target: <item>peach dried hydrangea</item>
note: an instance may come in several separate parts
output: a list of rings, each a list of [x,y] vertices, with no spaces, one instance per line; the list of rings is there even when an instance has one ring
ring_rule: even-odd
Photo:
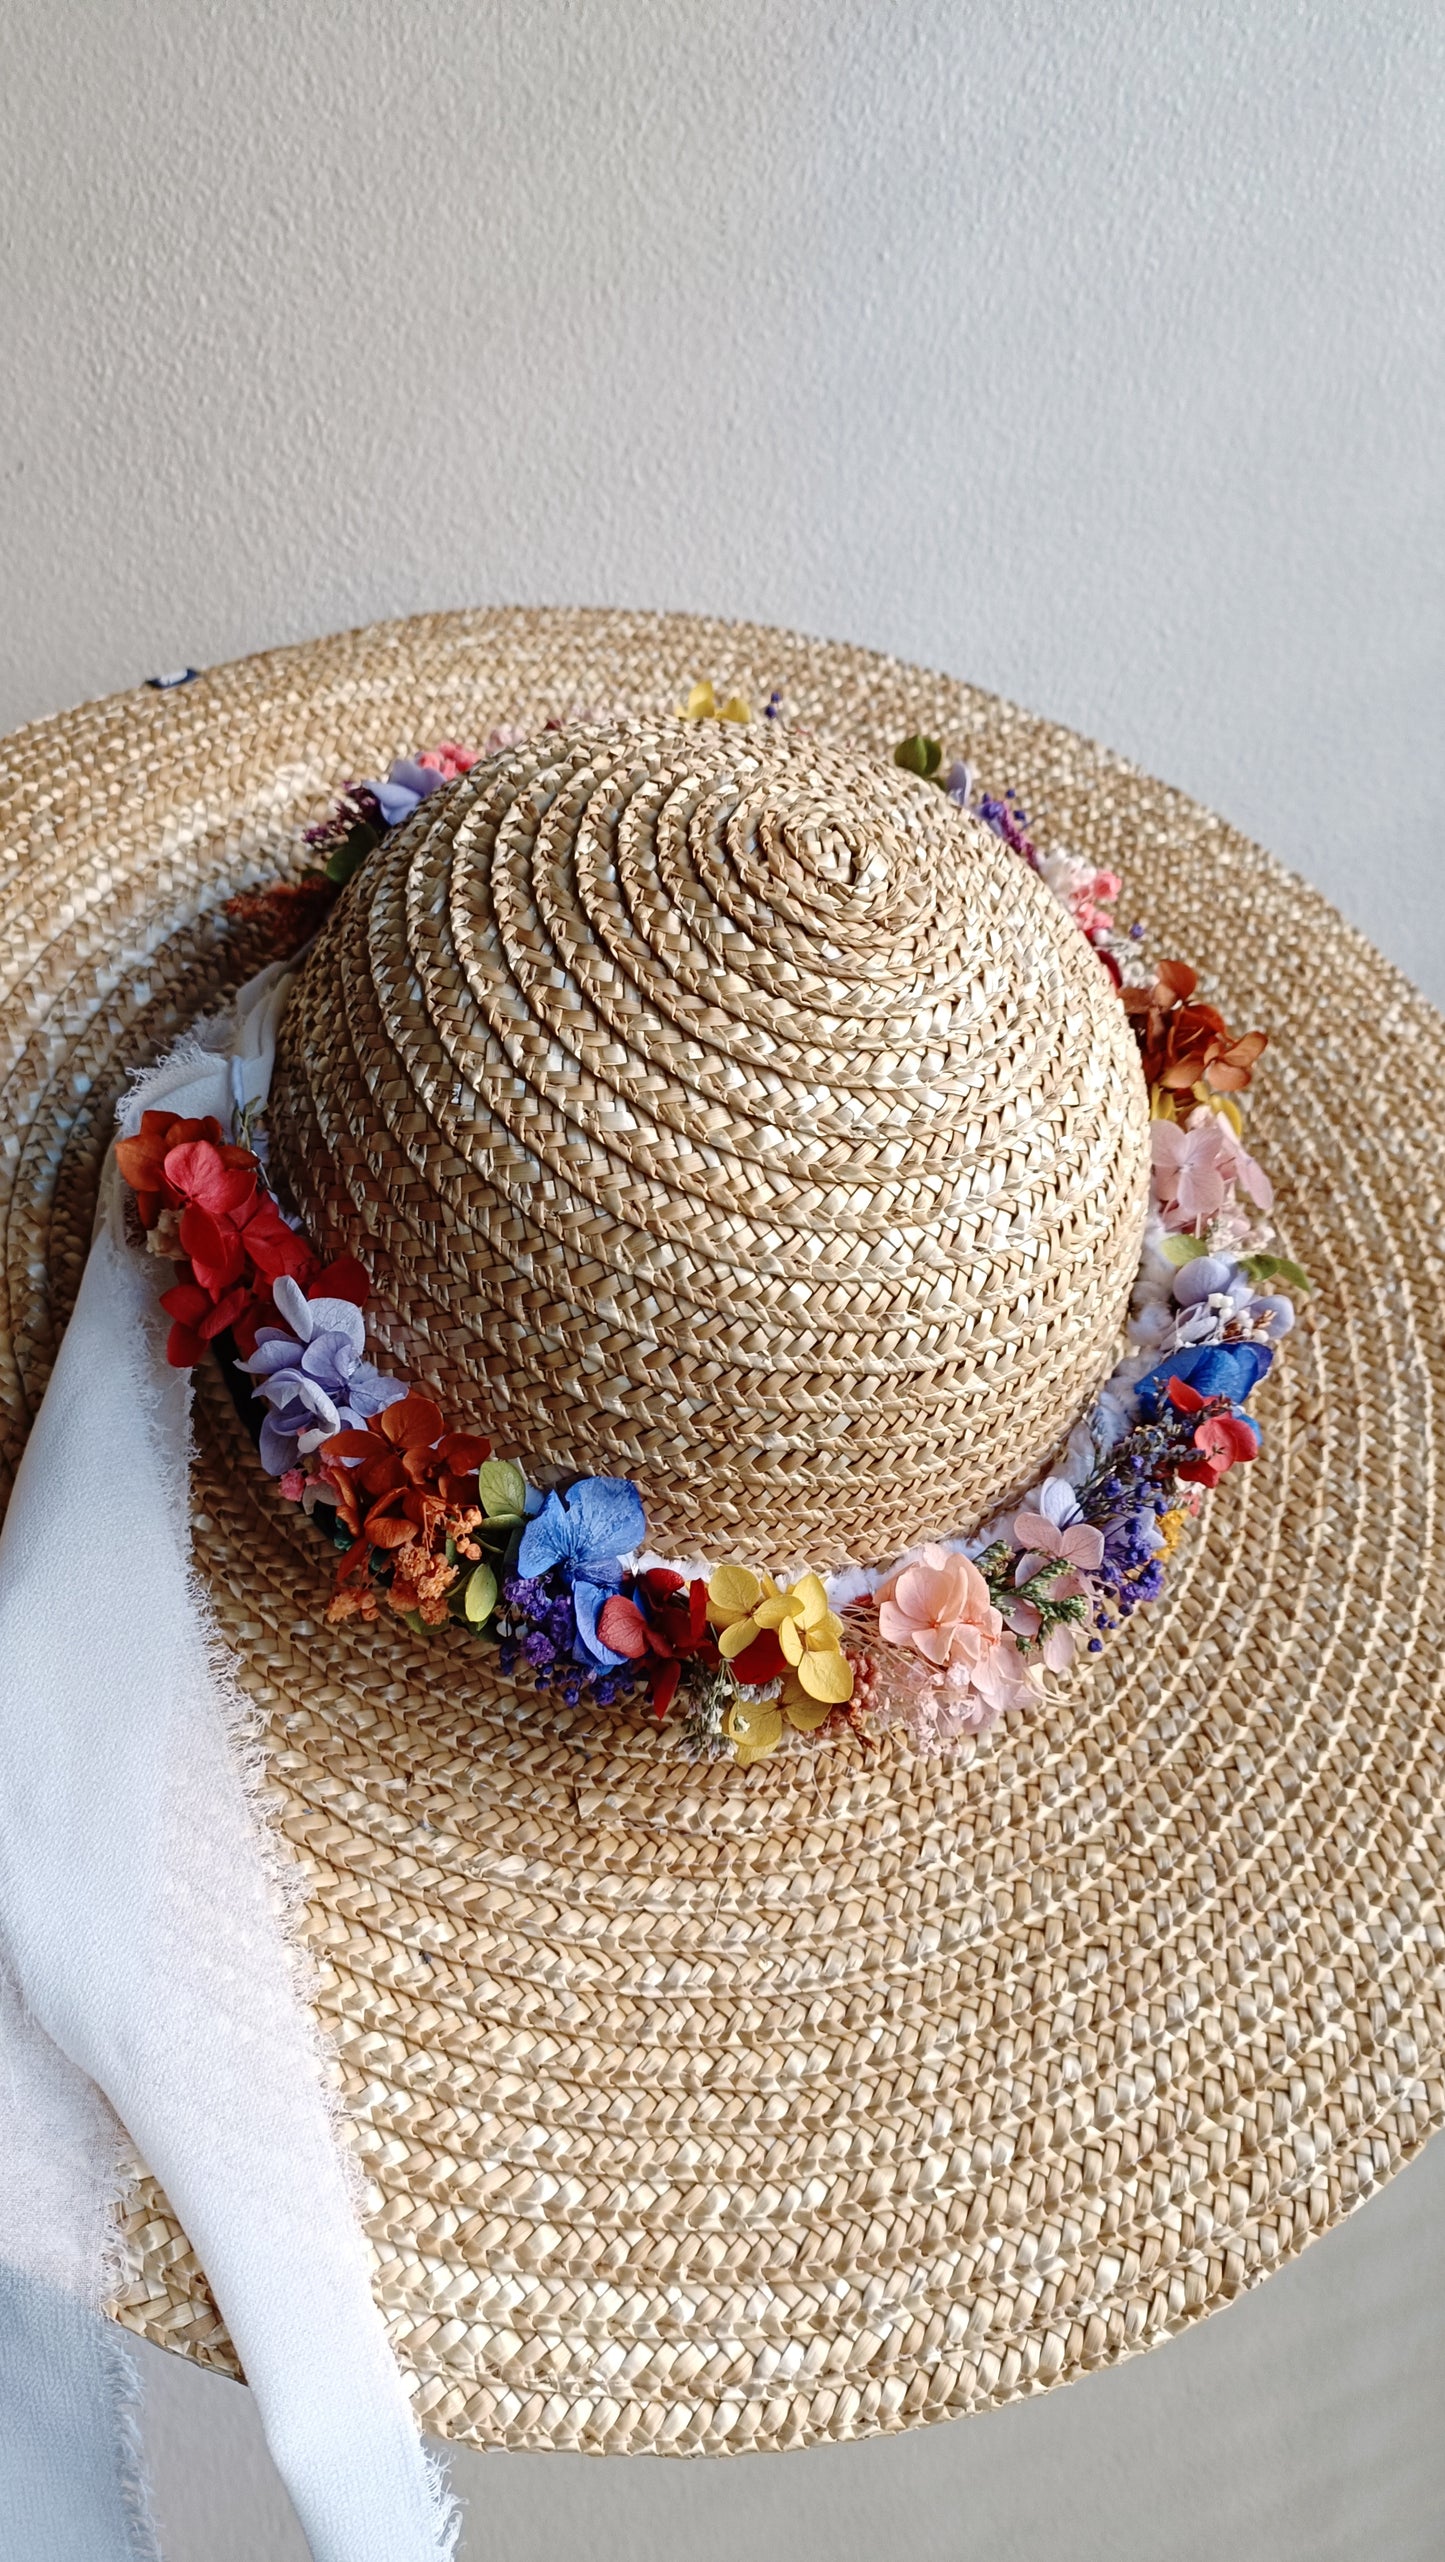
[[[956,1693],[975,1693],[983,1714],[964,1722],[983,1723],[988,1715],[1033,1702],[1039,1686],[990,1598],[986,1581],[973,1561],[960,1554],[932,1544],[925,1546],[919,1558],[893,1571],[875,1594],[880,1634],[885,1643],[922,1659],[935,1685]]]
[[[1012,1534],[1021,1552],[1015,1572],[1015,1583],[1026,1584],[1046,1565],[1059,1561],[1083,1575],[1096,1573],[1102,1563],[1105,1547],[1103,1532],[1083,1520],[1072,1484],[1057,1474],[1046,1479],[1033,1501],[1015,1515]]]

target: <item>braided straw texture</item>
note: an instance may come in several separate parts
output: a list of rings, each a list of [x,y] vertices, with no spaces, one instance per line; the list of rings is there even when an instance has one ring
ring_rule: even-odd
[[[270,1747],[276,1819],[305,1875],[318,1999],[366,2182],[376,2288],[427,2426],[484,2444],[685,2452],[786,2447],[986,2408],[1125,2356],[1227,2302],[1352,2210],[1445,2119],[1444,1726],[1438,1408],[1445,1385],[1445,1029],[1420,997],[1314,894],[1207,813],[1092,745],[945,678],[779,632],[633,614],[470,613],[381,628],[218,670],[176,695],[130,695],[41,724],[6,744],[0,813],[0,1006],[5,1244],[0,1403],[6,1459],[18,1456],[84,1256],[98,1166],[119,1082],[259,956],[217,913],[225,894],[304,860],[298,837],[342,779],[430,741],[606,701],[660,721],[700,675],[760,700],[774,684],[815,739],[875,751],[921,726],[1021,793],[1041,837],[1121,867],[1154,949],[1203,964],[1231,1021],[1272,1028],[1249,1128],[1317,1297],[1263,1394],[1263,1454],[1220,1487],[1167,1592],[1033,1720],[1011,1720],[950,1766],[848,1744],[739,1771],[669,1755],[642,1712],[590,1718],[489,1687],[465,1637],[320,1624],[327,1555],[262,1481],[218,1379],[200,1376],[197,1541]],[[153,2339],[226,2367],[230,2348],[165,2199],[142,2184],[120,2317]]]
[[[364,866],[306,964],[282,1034],[269,1116],[277,1169],[323,1251],[360,1251],[381,1293],[372,1328],[399,1367],[524,1457],[535,1479],[590,1473],[635,1477],[657,1546],[792,1567],[870,1561],[979,1520],[1046,1458],[1110,1369],[1138,1262],[1148,1184],[1148,1104],[1133,1036],[1111,984],[1051,893],[992,835],[927,782],[771,728],[662,721],[548,736],[472,771]]]

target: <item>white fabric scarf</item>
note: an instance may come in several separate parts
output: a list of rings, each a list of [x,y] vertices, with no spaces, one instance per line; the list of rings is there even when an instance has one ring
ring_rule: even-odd
[[[258,2404],[269,2444],[317,2562],[437,2562],[456,2535],[449,2501],[432,2475],[372,2296],[366,2258],[283,1913],[285,1864],[257,1819],[241,1700],[190,1566],[190,1377],[167,1368],[158,1296],[170,1270],[125,1242],[120,1178],[111,1157],[78,1301],[28,1443],[0,1540],[0,2265],[0,2518],[25,2524],[25,2562],[105,2562],[154,2552],[126,2408],[128,2363],[113,2325],[101,2323],[109,2223],[121,2180],[119,2124],[162,2183],[204,2267]],[[190,1038],[127,1099],[121,1126],[132,1133],[145,1107],[221,1120],[266,1095],[286,977],[273,967],[241,992],[225,1053]]]

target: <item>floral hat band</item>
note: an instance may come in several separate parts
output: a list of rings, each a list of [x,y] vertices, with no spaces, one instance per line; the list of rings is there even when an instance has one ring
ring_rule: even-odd
[[[329,1616],[470,1629],[505,1683],[548,1687],[603,1714],[639,1687],[692,1751],[753,1763],[785,1742],[901,1729],[931,1749],[1040,1704],[1048,1682],[1164,1588],[1168,1562],[1205,1490],[1259,1447],[1248,1403],[1290,1324],[1303,1273],[1273,1250],[1271,1184],[1244,1145],[1241,1103],[1267,1036],[1232,1032],[1183,961],[1148,959],[1143,926],[1117,922],[1122,877],[1030,837],[1026,812],[916,734],[884,765],[813,742],[774,695],[762,724],[699,686],[676,722],[597,718],[468,750],[448,741],[346,790],[312,839],[325,870],[232,903],[287,946],[312,935],[282,1018],[270,1096],[231,1132],[150,1114],[117,1154],[148,1248],[173,1260],[171,1361],[228,1346],[266,1470],[337,1551]]]

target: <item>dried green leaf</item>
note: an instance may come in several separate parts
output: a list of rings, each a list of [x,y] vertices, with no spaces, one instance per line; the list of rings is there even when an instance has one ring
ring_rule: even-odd
[[[326,878],[335,885],[344,886],[359,869],[366,856],[380,840],[378,830],[358,825],[332,851],[325,865]]]
[[[478,1489],[480,1504],[490,1519],[517,1519],[523,1515],[526,1496],[526,1482],[522,1470],[513,1462],[492,1457],[484,1462],[478,1473]]]
[[[498,1596],[498,1582],[492,1567],[484,1561],[474,1568],[465,1586],[464,1607],[466,1617],[472,1625],[479,1626],[489,1618],[495,1608]]]
[[[1266,1254],[1259,1254],[1246,1259],[1242,1267],[1247,1277],[1253,1282],[1262,1282],[1277,1278],[1286,1282],[1292,1287],[1308,1292],[1312,1287],[1308,1276],[1298,1264],[1287,1258]]]

